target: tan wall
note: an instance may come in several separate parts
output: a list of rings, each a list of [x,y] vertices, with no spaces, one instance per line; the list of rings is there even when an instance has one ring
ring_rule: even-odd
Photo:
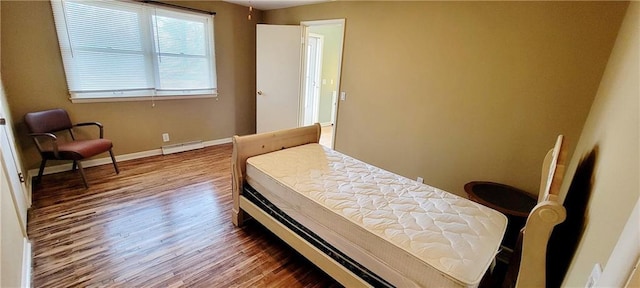
[[[264,12],[265,22],[273,24],[294,24],[307,20],[346,18],[346,25],[341,90],[347,93],[346,100],[339,103],[337,124],[336,149],[375,165],[411,178],[424,177],[426,183],[462,195],[464,183],[474,180],[485,180],[506,183],[534,193],[538,190],[542,159],[559,133],[566,136],[571,151],[575,146],[594,97],[627,4],[622,2],[461,2],[340,1]]]
[[[161,133],[170,133],[172,144],[196,140],[213,140],[226,138],[236,134],[255,133],[255,20],[262,18],[261,11],[254,10],[254,21],[247,21],[247,8],[219,1],[174,1],[180,5],[216,11],[215,24],[215,42],[219,97],[215,99],[200,99],[156,101],[155,107],[149,102],[125,102],[73,104],[68,100],[67,88],[51,8],[49,1],[1,1],[2,24],[1,39],[3,57],[2,74],[16,129],[23,151],[26,168],[36,168],[40,159],[31,141],[27,137],[22,118],[26,112],[58,107],[66,108],[74,121],[99,121],[105,125],[105,136],[114,141],[114,152],[118,155],[156,149],[163,145]]]
[[[622,260],[609,258],[627,220],[635,222],[634,228],[637,234],[640,227],[638,220],[629,218],[634,207],[640,197],[640,118],[640,83],[640,3],[632,2],[629,7],[592,107],[567,171],[566,179],[571,179],[581,158],[597,147],[595,170],[592,180],[592,190],[586,214],[586,226],[575,256],[564,283],[568,287],[584,287],[593,266],[599,262],[606,271],[609,264]],[[622,274],[623,279],[627,278],[632,267],[626,267],[614,273]],[[570,181],[565,181],[560,195],[566,195]],[[637,242],[635,250],[630,249],[625,253],[635,253],[635,257],[639,257]]]

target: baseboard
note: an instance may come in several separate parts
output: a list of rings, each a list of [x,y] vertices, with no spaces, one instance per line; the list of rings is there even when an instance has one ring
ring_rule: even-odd
[[[31,277],[32,251],[32,247],[31,242],[24,238],[23,251],[22,272],[21,287],[32,287],[31,284]]]
[[[203,141],[199,140],[197,141],[188,142],[176,144],[164,146],[161,147],[162,153],[162,155],[165,155],[177,153],[193,150],[200,149],[205,147]]]
[[[162,155],[162,149],[154,149],[145,151],[115,156],[117,162],[121,162],[153,156]],[[43,175],[51,174],[68,171],[72,170],[72,163],[58,165],[45,167]],[[82,161],[83,167],[87,168],[100,165],[111,164],[111,160],[109,156],[104,158],[90,159],[91,160]],[[232,141],[232,137],[207,141],[203,142],[205,147],[231,143]],[[27,179],[28,183],[31,183],[32,179],[38,175],[38,169],[30,169],[27,174]],[[28,189],[31,190],[31,185],[27,185]],[[28,194],[32,194],[30,190]]]
[[[215,140],[205,141],[204,144],[205,147],[219,145],[225,144],[232,143],[232,138],[230,137],[228,138],[219,139]]]

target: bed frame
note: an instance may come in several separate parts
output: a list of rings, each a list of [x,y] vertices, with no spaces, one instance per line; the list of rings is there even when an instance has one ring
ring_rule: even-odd
[[[373,287],[371,285],[330,257],[246,198],[243,194],[243,187],[245,183],[246,167],[246,160],[250,157],[288,148],[313,143],[319,143],[321,129],[319,123],[311,126],[245,136],[233,136],[232,167],[232,192],[233,202],[232,221],[235,226],[242,226],[244,222],[250,218],[255,219],[330,276],[346,287]],[[545,279],[545,265],[546,245],[553,227],[564,220],[566,214],[564,208],[556,199],[564,171],[564,152],[562,142],[562,136],[559,136],[555,147],[548,154],[543,166],[542,195],[528,218],[523,240],[522,259],[516,286],[529,286],[544,287]]]
[[[246,168],[246,160],[250,157],[288,148],[313,143],[319,143],[321,128],[317,123],[311,126],[252,135],[244,136],[233,136],[232,166],[232,188],[233,202],[232,221],[235,226],[240,226],[251,217],[259,222],[294,249],[334,279],[346,287],[373,287],[365,281],[314,246],[306,240],[284,225],[242,195]]]
[[[515,287],[546,287],[546,268],[547,244],[554,227],[558,224],[562,223],[566,218],[566,210],[559,201],[558,197],[561,184],[564,176],[565,168],[566,150],[563,144],[564,137],[561,134],[557,139],[554,148],[548,152],[543,163],[540,190],[538,200],[538,204],[533,208],[528,217],[525,226],[522,231],[522,250],[519,270]]]

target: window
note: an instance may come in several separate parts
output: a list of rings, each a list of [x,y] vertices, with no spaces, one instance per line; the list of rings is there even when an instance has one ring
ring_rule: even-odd
[[[213,15],[198,14],[158,7],[141,3],[109,1],[51,0],[60,47],[72,102],[79,102],[125,98],[153,96],[172,97],[211,97],[217,94],[214,47],[213,42]]]

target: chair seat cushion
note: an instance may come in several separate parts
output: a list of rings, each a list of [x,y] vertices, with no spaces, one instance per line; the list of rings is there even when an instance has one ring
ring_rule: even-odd
[[[79,140],[70,142],[58,143],[59,158],[54,157],[53,151],[50,147],[43,151],[43,156],[50,159],[62,159],[81,160],[87,158],[109,151],[113,146],[111,140],[105,139],[94,139],[90,140]]]

